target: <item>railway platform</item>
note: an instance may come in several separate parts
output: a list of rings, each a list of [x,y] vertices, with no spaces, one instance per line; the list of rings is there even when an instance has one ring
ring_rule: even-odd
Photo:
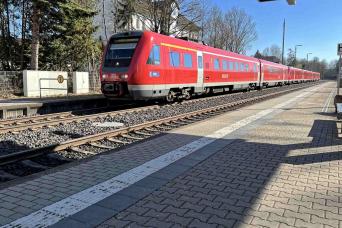
[[[200,227],[342,227],[342,168],[341,138],[339,140],[333,101],[335,86],[331,81],[245,107],[199,122],[185,126],[134,144],[96,156],[81,162],[70,163],[61,167],[28,177],[23,180],[6,183],[0,186],[0,225],[7,227]]]
[[[99,94],[92,94],[90,95],[75,95],[67,97],[63,96],[63,97],[34,98],[24,98],[4,99],[0,99],[0,119],[4,119],[27,115],[28,116],[36,114],[46,114],[56,112],[68,111],[89,108],[105,106],[106,104],[106,100],[103,95]]]

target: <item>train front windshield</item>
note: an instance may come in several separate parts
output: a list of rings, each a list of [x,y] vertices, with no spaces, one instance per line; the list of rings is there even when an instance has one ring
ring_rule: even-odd
[[[132,58],[134,53],[134,51],[139,40],[138,38],[133,38],[135,39],[117,39],[111,40],[106,54],[104,63],[104,67],[112,68],[116,68],[129,67]]]

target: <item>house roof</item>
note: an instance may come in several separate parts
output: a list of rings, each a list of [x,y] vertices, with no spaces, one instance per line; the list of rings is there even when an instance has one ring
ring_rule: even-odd
[[[198,32],[202,29],[197,25],[195,25],[197,24],[191,21],[183,15],[179,14],[179,15],[176,20],[177,20],[177,26],[184,30],[184,29],[196,32]]]

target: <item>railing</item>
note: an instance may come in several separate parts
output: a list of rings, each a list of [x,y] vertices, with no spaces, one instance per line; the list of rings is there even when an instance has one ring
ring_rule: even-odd
[[[40,78],[39,81],[40,97],[41,99],[42,97],[42,90],[62,90],[66,91],[66,96],[69,97],[68,88],[69,87],[64,88],[60,88],[48,87],[42,87],[42,83],[40,82],[45,81],[58,81],[59,83],[63,83],[64,82],[59,82],[58,79],[59,78]],[[63,79],[63,81],[67,81],[67,83],[69,79]]]

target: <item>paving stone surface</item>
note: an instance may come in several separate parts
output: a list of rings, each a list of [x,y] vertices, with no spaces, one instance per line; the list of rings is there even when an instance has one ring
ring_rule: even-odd
[[[104,201],[92,207],[95,212],[88,215],[89,211],[81,211],[72,218],[68,218],[60,223],[59,227],[95,226],[105,220],[99,227],[119,227],[123,226],[136,227],[146,226],[151,227],[229,227],[233,226],[306,227],[341,227],[340,217],[342,213],[340,160],[340,140],[336,139],[336,128],[335,117],[328,113],[321,113],[332,87],[322,90],[293,107],[275,116],[266,123],[239,137],[233,142],[208,159],[195,166],[181,176],[177,175],[191,167],[205,156],[199,154],[196,158],[183,160],[166,168],[169,173],[161,172],[146,180],[142,180],[138,186],[126,189],[121,198],[128,202],[138,202],[127,208],[122,202],[116,203],[117,197],[113,197],[111,204]],[[0,190],[0,225],[6,224],[115,176],[199,138],[249,116],[287,100],[294,95],[284,96],[228,113],[210,120],[210,124],[203,122],[180,129],[176,129],[161,137],[125,148],[116,152],[99,156],[92,160]],[[167,178],[175,178],[151,194],[147,191],[149,182],[157,186]],[[110,219],[112,213],[116,210],[121,212]],[[94,222],[90,224],[86,222],[88,218]],[[97,221],[90,216],[95,216]]]
[[[276,104],[280,100],[293,97],[293,94],[288,94],[281,98],[277,98],[251,106],[250,109],[236,110],[212,119],[210,126],[205,122],[201,122],[173,130],[162,136],[143,142],[123,148],[121,150],[106,154],[101,155],[89,161],[83,162],[62,170],[58,170],[45,175],[28,180],[22,183],[5,186],[0,185],[0,208],[4,209],[0,216],[7,219],[0,219],[0,226],[24,216],[31,214],[32,210],[36,211],[59,201],[69,196],[82,191],[104,181],[123,173],[144,163],[189,143],[205,135],[211,134],[217,130],[222,128],[223,121],[227,126],[243,118],[245,118],[259,112],[258,108],[267,108]],[[187,164],[174,166],[169,166],[178,172],[173,172],[167,176],[177,176],[179,172],[183,170],[185,166],[191,166],[188,160],[184,160]],[[146,195],[143,191],[138,195]],[[128,195],[131,197],[133,191]]]
[[[342,155],[341,151],[342,140],[337,138],[337,130],[335,118],[331,113],[333,109],[329,109],[327,114],[321,111],[332,88],[330,87],[318,92],[291,108],[285,110],[264,124],[251,131],[217,153],[171,181],[130,207],[103,223],[98,227],[252,227],[342,227]]]

